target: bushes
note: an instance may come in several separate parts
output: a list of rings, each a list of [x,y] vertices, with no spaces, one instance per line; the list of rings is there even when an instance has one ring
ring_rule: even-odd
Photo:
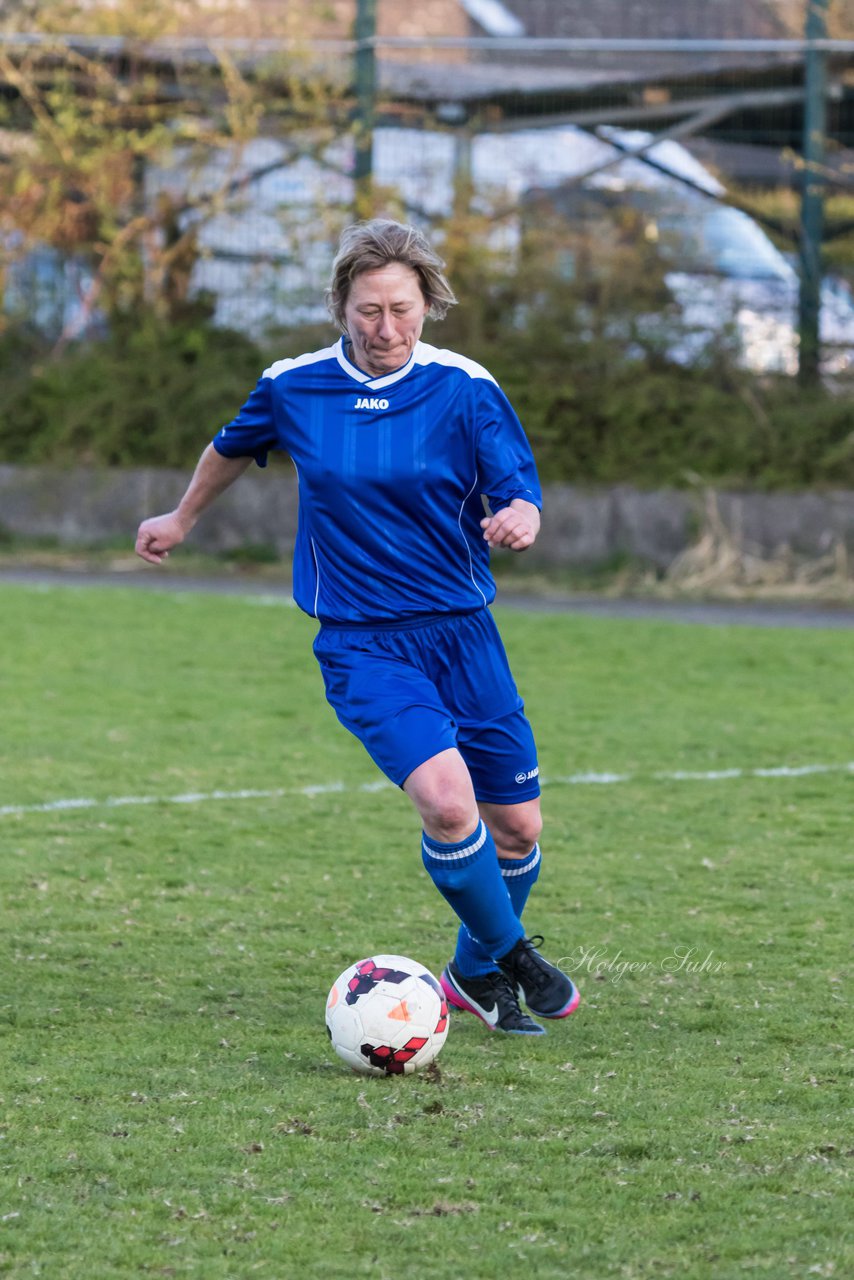
[[[20,374],[22,336],[8,333],[0,346],[0,375],[3,387],[0,420],[0,458],[14,463],[77,462],[107,465],[150,465],[184,467],[196,459],[206,441],[237,411],[268,361],[246,337],[199,322],[183,327],[162,325],[145,313],[132,323],[127,318],[116,324],[107,340],[75,347],[54,362],[42,351],[26,377]]]
[[[631,482],[654,486],[684,484],[688,472],[719,485],[770,488],[825,486],[854,488],[854,399],[834,397],[820,389],[808,392],[787,379],[760,382],[740,374],[718,382],[705,371],[674,366],[656,367],[642,361],[612,365],[608,376],[594,382],[571,373],[518,386],[515,403],[528,428],[545,479],[595,483]]]
[[[486,366],[506,391],[529,433],[544,480],[594,484],[684,485],[690,476],[716,485],[793,488],[817,485],[854,488],[854,384],[847,395],[834,395],[820,387],[808,391],[786,376],[760,378],[738,367],[735,332],[723,319],[717,335],[690,332],[666,287],[661,260],[645,245],[642,230],[621,222],[609,239],[585,237],[560,220],[556,224],[540,223],[527,241],[521,269],[501,272],[476,246],[484,241],[475,234],[448,240],[453,277],[465,302],[429,338],[441,345],[455,346]],[[687,349],[697,352],[693,366],[675,362],[670,353]]]
[[[586,312],[557,307],[548,297],[536,305],[512,295],[497,297],[488,291],[424,333],[428,342],[455,347],[485,365],[504,388],[527,428],[544,480],[594,484],[633,483],[651,486],[683,485],[689,472],[717,485],[777,488],[819,486],[854,489],[854,398],[801,389],[790,379],[760,380],[737,369],[724,351],[710,351],[702,367],[686,368],[672,362],[637,332],[616,338]],[[332,335],[327,327],[283,333],[260,349],[239,334],[214,329],[205,321],[165,328],[145,314],[133,324],[123,320],[103,342],[79,347],[53,363],[22,333],[7,333],[0,345],[3,410],[0,416],[0,461],[23,463],[55,462],[189,467],[217,428],[237,411],[262,370],[274,359],[326,344]]]
[[[506,343],[467,352],[487,367],[507,393],[529,433],[543,480],[587,484],[633,483],[653,487],[685,485],[690,475],[719,486],[759,488],[802,488],[812,486],[854,488],[854,395],[834,395],[821,388],[807,391],[790,378],[760,379],[728,365],[686,368],[649,353],[630,359],[618,348],[592,350],[583,343],[567,341],[560,359],[528,339],[518,348]]]

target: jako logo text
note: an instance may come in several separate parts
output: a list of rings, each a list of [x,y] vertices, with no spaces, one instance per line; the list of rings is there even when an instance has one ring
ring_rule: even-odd
[[[368,398],[358,398],[355,405],[355,409],[384,410],[388,408],[389,404],[388,399]]]

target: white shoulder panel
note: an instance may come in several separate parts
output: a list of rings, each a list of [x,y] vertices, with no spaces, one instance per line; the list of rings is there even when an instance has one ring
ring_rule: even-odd
[[[485,368],[474,361],[451,350],[437,348],[429,344],[418,342],[414,354],[415,362],[422,365],[436,363],[446,366],[459,368],[474,379],[482,379],[495,383],[495,379]]]
[[[336,348],[331,346],[314,352],[303,354],[295,358],[286,358],[275,362],[263,372],[262,377],[276,379],[282,372],[335,357]]]

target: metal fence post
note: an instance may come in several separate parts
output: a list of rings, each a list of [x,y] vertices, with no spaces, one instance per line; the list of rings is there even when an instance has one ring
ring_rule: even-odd
[[[826,93],[826,53],[814,43],[827,37],[827,0],[808,0],[805,39],[809,42],[805,55],[801,195],[799,322],[799,378],[802,383],[816,383],[820,373],[820,317],[824,204],[824,180],[822,172],[824,161],[827,124]]]
[[[376,57],[374,41],[376,34],[376,0],[357,0],[355,27],[356,52],[355,57],[356,105],[355,150],[355,211],[358,218],[368,218],[372,212],[373,137],[375,118],[376,73]]]

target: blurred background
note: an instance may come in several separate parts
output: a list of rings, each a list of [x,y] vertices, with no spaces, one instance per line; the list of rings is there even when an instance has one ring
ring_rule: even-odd
[[[849,0],[522,0],[183,0],[6,0],[0,35],[0,465],[15,466],[187,467],[220,424],[231,417],[267,363],[334,339],[322,300],[339,228],[356,218],[386,213],[427,228],[444,257],[462,305],[424,337],[482,361],[505,387],[526,425],[547,483],[836,491],[854,489],[854,11]]]

